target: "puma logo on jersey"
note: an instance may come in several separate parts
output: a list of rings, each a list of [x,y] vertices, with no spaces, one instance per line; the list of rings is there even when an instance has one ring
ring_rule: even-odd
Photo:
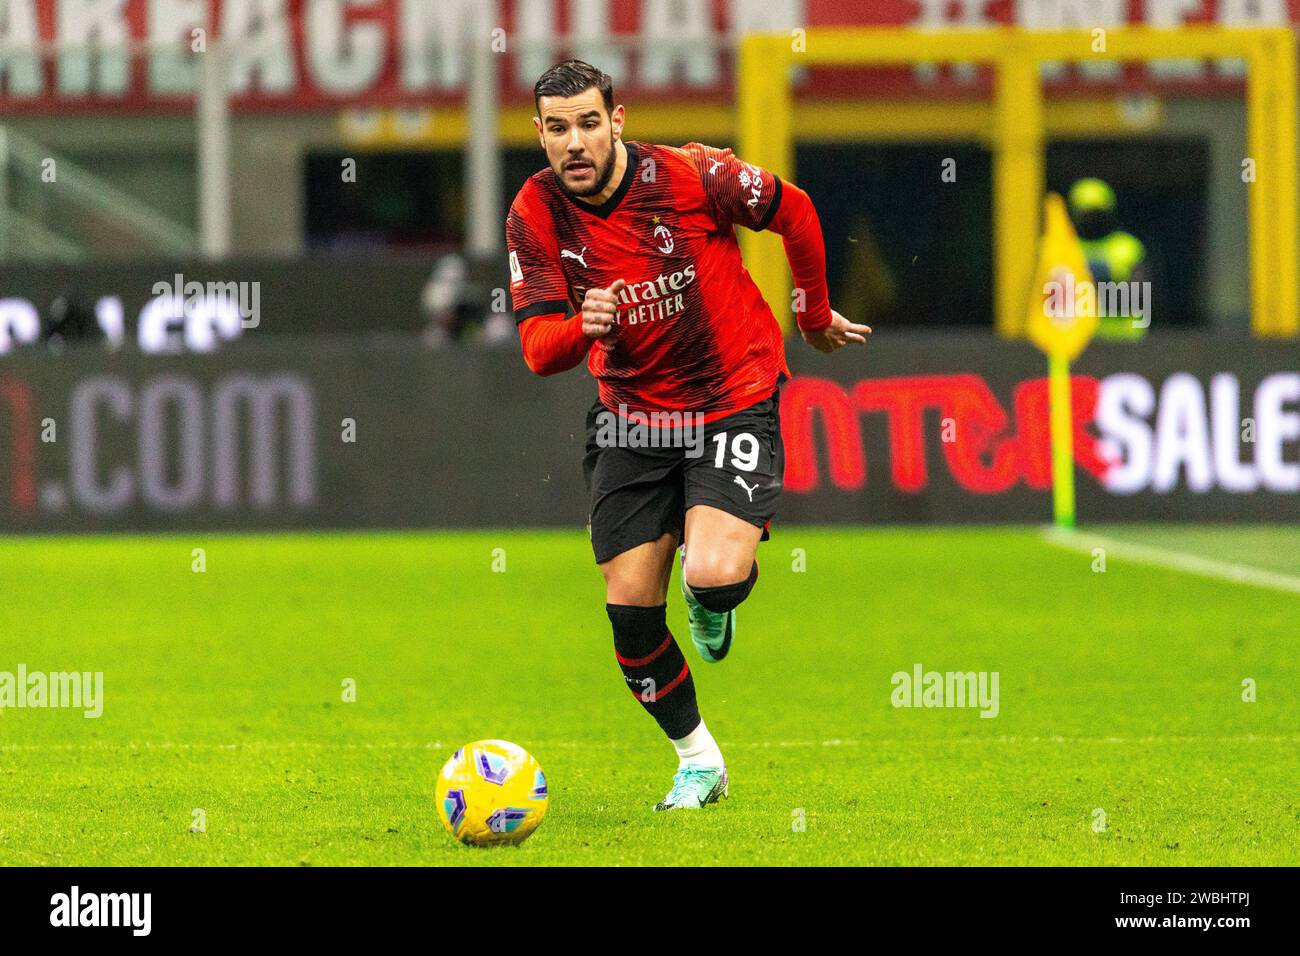
[[[579,253],[574,253],[566,249],[561,249],[561,258],[571,258],[579,262],[583,268],[587,267],[585,260],[585,253],[587,248],[585,245]]]
[[[733,482],[739,485],[746,490],[749,500],[752,504],[753,499],[752,496],[754,491],[758,489],[759,485],[757,483],[751,487],[747,485],[739,475],[736,475]]]

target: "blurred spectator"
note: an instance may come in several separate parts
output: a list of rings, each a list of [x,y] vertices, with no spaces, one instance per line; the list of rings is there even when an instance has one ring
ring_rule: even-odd
[[[889,314],[898,304],[896,284],[866,217],[858,216],[853,220],[848,240],[850,245],[843,281],[843,313],[850,322],[872,325],[885,321]]]
[[[503,283],[492,281],[502,269],[500,263],[468,259],[458,253],[449,253],[438,260],[422,294],[422,306],[429,323],[421,339],[428,348],[443,348],[455,342],[473,341],[489,346],[515,341],[516,330]]]
[[[1074,183],[1069,192],[1068,200],[1070,215],[1079,237],[1095,283],[1143,283],[1141,295],[1149,310],[1151,302],[1150,272],[1145,245],[1134,236],[1117,228],[1117,196],[1109,184],[1098,178],[1085,178]],[[1135,341],[1144,337],[1149,323],[1134,315],[1102,313],[1096,336],[1102,340],[1121,341]]]
[[[64,290],[50,305],[42,333],[42,340],[52,352],[61,353],[68,343],[103,343],[106,337],[99,325],[93,309],[81,295],[75,285]]]

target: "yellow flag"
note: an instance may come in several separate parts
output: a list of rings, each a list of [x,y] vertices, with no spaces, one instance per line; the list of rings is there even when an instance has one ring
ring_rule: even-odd
[[[1047,354],[1071,361],[1084,350],[1098,327],[1096,287],[1088,264],[1061,196],[1050,192],[1046,198],[1044,210],[1044,232],[1040,242],[1038,263],[1026,327],[1029,339]]]

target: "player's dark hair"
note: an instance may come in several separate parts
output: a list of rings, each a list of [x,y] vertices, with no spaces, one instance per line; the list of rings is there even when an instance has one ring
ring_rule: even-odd
[[[611,77],[596,67],[578,59],[571,59],[555,65],[543,73],[534,86],[535,106],[540,117],[540,97],[547,96],[572,97],[594,87],[601,93],[607,112],[611,114],[614,106],[613,82]]]

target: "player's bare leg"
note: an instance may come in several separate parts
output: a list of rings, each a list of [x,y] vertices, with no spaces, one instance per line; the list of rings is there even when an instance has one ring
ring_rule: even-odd
[[[687,603],[692,638],[705,662],[718,662],[728,654],[734,636],[736,621],[735,609],[749,594],[757,579],[758,569],[755,556],[762,529],[739,517],[708,505],[695,505],[687,511],[686,518],[682,586]]]
[[[644,607],[652,607],[665,603],[671,576],[673,558],[678,544],[677,535],[666,534],[657,539],[623,552],[599,566],[605,579],[608,604]]]
[[[696,809],[727,795],[727,780],[722,755],[699,714],[694,685],[688,665],[666,623],[666,598],[678,539],[675,534],[669,534],[626,551],[599,565],[606,581],[607,610],[614,632],[616,655],[630,689],[668,736],[677,752],[679,764],[671,791],[654,809]]]

